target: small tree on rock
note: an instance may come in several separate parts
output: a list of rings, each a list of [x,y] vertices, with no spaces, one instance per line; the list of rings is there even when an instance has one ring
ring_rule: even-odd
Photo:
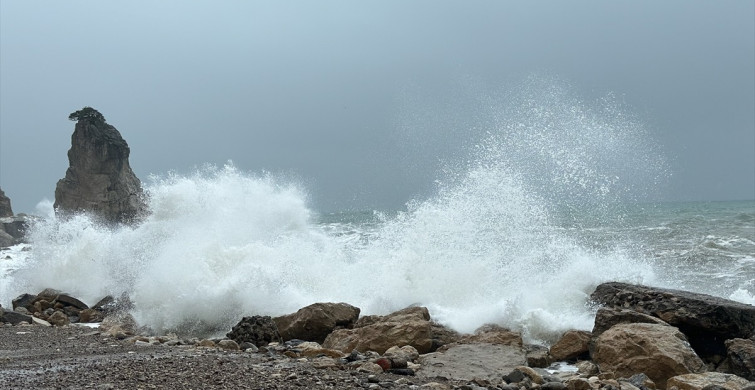
[[[105,123],[106,121],[104,117],[100,112],[93,108],[88,106],[86,106],[79,110],[74,112],[69,115],[69,120],[76,121],[84,120],[94,122],[98,122]]]

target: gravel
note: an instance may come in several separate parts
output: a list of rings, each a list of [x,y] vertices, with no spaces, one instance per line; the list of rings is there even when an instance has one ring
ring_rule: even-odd
[[[270,389],[334,389],[367,388],[416,389],[428,381],[385,373],[376,375],[340,368],[319,369],[314,367],[311,360],[291,358],[268,352],[249,352],[181,345],[170,346],[115,339],[92,328],[76,326],[53,327],[35,326],[7,326],[0,326],[0,387],[10,389]]]

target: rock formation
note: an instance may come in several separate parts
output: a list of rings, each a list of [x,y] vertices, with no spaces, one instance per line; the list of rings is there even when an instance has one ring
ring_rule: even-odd
[[[0,188],[0,247],[6,247],[23,242],[25,232],[27,225],[27,217],[21,214],[15,217],[11,207],[11,201]]]
[[[285,341],[296,339],[311,341],[322,343],[329,334],[335,329],[348,328],[352,328],[359,317],[360,309],[351,305],[344,303],[315,303],[289,315],[272,318],[276,324],[281,337]]]
[[[68,119],[77,120],[72,137],[72,145],[68,153],[69,167],[64,178],[58,181],[55,193],[55,207],[58,212],[68,213],[73,212],[87,212],[99,217],[108,222],[131,222],[144,211],[143,195],[140,182],[131,169],[128,160],[130,149],[116,128],[106,123],[101,114],[92,108],[87,107],[72,114]]]
[[[0,188],[0,218],[5,217],[11,217],[14,215],[11,206],[11,202],[10,200]]]
[[[665,289],[614,282],[600,284],[593,293],[591,299],[608,307],[629,309],[656,317],[677,328],[686,336],[692,346],[700,357],[707,358],[717,355],[726,356],[725,340],[736,338],[749,338],[755,336],[755,306],[707,295],[677,290]]]
[[[421,353],[427,353],[435,350],[441,344],[437,340],[439,333],[430,319],[429,311],[424,307],[409,307],[385,316],[370,316],[361,318],[353,329],[338,329],[329,334],[323,343],[323,347],[348,352],[355,349],[361,352],[370,351],[382,353],[394,345],[409,345],[415,348]]]
[[[642,323],[633,324],[619,324],[602,333],[597,339],[593,356],[594,361],[599,367],[601,372],[611,372],[620,377],[628,377],[638,373],[644,373],[652,380],[662,388],[666,388],[666,381],[673,376],[685,374],[702,372],[705,368],[703,361],[693,351],[683,334],[673,327],[665,325]]]

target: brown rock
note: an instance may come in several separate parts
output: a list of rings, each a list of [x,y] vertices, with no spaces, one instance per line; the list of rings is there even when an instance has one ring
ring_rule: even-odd
[[[569,330],[561,336],[561,337],[550,349],[550,356],[556,361],[575,361],[578,359],[585,359],[589,358],[589,346],[592,334],[590,332],[575,330]]]
[[[476,330],[473,335],[463,335],[458,341],[458,343],[468,344],[471,343],[484,343],[508,345],[522,347],[523,343],[521,334],[494,324],[486,324]]]
[[[525,346],[526,352],[527,366],[531,367],[544,368],[548,367],[551,364],[552,360],[549,355],[547,347],[533,344],[529,344]]]
[[[216,343],[212,340],[208,339],[203,339],[196,344],[199,347],[205,347],[212,348],[216,347]]]
[[[360,309],[345,303],[315,303],[299,310],[295,313],[283,316],[273,318],[273,319],[284,342],[293,339],[297,339],[322,343],[328,335],[335,329],[347,328],[353,328],[355,323],[359,317]]]
[[[432,325],[428,311],[423,307],[411,307],[390,314],[380,318],[368,325],[352,329],[341,329],[333,331],[323,342],[323,347],[348,353],[355,349],[361,352],[374,351],[381,354],[393,346],[402,345],[411,345],[421,353],[429,353],[433,348],[433,338]]]
[[[752,383],[747,380],[733,374],[713,372],[707,372],[703,373],[694,373],[675,376],[669,379],[666,385],[668,389],[675,387],[679,390],[701,390],[706,387],[712,385],[719,386],[728,390],[739,390]]]
[[[217,343],[217,347],[228,350],[240,350],[239,346],[235,341],[227,339],[223,339],[225,340],[221,340]]]
[[[597,311],[592,334],[593,338],[597,338],[599,336],[605,331],[609,329],[613,326],[622,323],[651,323],[667,325],[665,322],[658,318],[650,315],[637,312],[633,310],[607,307],[603,307]]]
[[[412,362],[419,358],[419,352],[412,346],[407,345],[399,348],[398,346],[394,346],[389,349],[382,355],[392,361],[397,360],[402,360],[406,362]]]
[[[617,377],[629,377],[635,374],[644,373],[661,388],[665,388],[668,378],[678,375],[699,372],[704,369],[704,364],[691,348],[685,337],[675,328],[663,325],[653,324],[619,324],[606,331],[596,340],[593,358],[603,372],[614,372]]]
[[[735,374],[751,381],[755,381],[755,341],[751,339],[737,339],[726,340],[725,344],[727,348],[727,359],[731,373]]]
[[[62,326],[70,324],[70,321],[67,315],[60,311],[56,311],[50,315],[47,321],[53,325],[58,326]]]
[[[84,323],[94,323],[103,321],[104,317],[102,313],[94,309],[86,309],[79,312],[79,322]]]

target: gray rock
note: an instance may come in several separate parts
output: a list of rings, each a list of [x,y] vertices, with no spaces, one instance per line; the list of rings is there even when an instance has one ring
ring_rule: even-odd
[[[64,293],[60,293],[56,298],[55,301],[67,306],[73,307],[80,310],[88,309],[90,307],[78,299]]]
[[[12,246],[16,244],[16,239],[6,232],[4,230],[0,229],[0,248],[4,247],[8,247]]]
[[[0,188],[0,218],[3,217],[11,217],[14,215],[12,210],[11,203],[10,199],[5,195],[4,191]]]
[[[130,152],[128,145],[116,128],[106,123],[100,114],[99,117],[79,117],[71,138],[72,144],[68,153],[69,167],[64,178],[58,181],[55,191],[55,209],[60,213],[65,214],[84,211],[101,218],[105,221],[114,223],[131,222],[146,210],[140,181],[131,170],[128,159]]]
[[[232,329],[226,336],[240,345],[246,342],[251,343],[258,347],[264,346],[272,342],[280,342],[282,341],[276,325],[270,316],[252,316],[248,317],[243,317],[241,321],[236,325]]]
[[[3,232],[12,238],[12,242],[8,245],[4,246],[14,245],[25,241],[24,238],[26,230],[30,221],[30,217],[19,215],[20,216],[4,217],[0,217],[0,232]]]
[[[19,313],[12,311],[5,311],[4,309],[0,309],[4,311],[1,318],[2,322],[11,324],[16,325],[22,322],[25,322],[31,324],[33,321],[31,316]]]
[[[12,306],[14,310],[20,307],[26,308],[25,309],[30,312],[33,312],[34,308],[33,304],[37,300],[37,296],[31,294],[25,293],[12,300]]]
[[[421,368],[417,373],[418,377],[425,378],[444,377],[450,379],[470,381],[477,378],[493,381],[501,380],[501,372],[511,372],[515,368],[526,364],[525,352],[522,347],[500,344],[476,343],[474,344],[453,344],[444,346],[436,352],[420,356],[419,361]]]

